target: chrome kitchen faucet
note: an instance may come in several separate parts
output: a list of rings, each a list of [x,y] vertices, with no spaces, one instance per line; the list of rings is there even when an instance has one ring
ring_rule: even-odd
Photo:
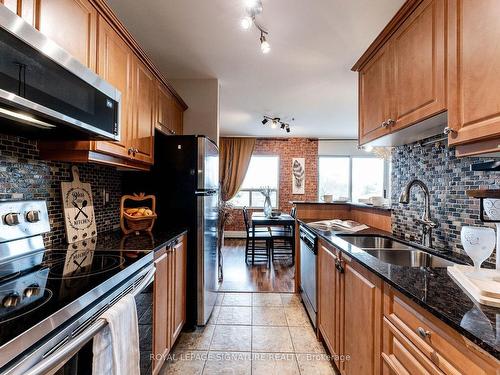
[[[421,219],[416,219],[422,226],[422,237],[421,241],[422,245],[432,248],[432,229],[438,226],[436,221],[431,218],[430,211],[430,195],[429,190],[425,183],[418,179],[413,179],[407,184],[405,188],[402,192],[400,196],[399,202],[403,204],[409,204],[410,196],[410,192],[411,188],[415,185],[419,186],[424,192],[424,211]]]

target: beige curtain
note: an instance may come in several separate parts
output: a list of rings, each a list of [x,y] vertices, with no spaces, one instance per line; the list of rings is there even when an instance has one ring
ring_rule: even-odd
[[[220,156],[220,160],[219,167],[220,173],[221,197],[223,201],[227,201],[234,197],[238,192],[245,177],[255,145],[256,139],[254,138],[220,138],[219,144]]]

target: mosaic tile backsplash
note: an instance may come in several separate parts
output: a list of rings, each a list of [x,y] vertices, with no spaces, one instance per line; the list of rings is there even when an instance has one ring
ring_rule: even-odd
[[[60,185],[61,181],[71,181],[71,163],[51,162],[40,160],[36,141],[0,134],[0,199],[3,194],[22,193],[24,199],[43,199],[47,201],[52,232],[45,237],[46,245],[65,241],[65,234]],[[120,199],[122,192],[122,174],[114,168],[90,164],[79,164],[80,177],[82,181],[91,183],[98,232],[107,231],[119,227],[119,219]],[[103,188],[109,195],[109,203],[104,205]]]
[[[399,195],[409,181],[414,178],[419,178],[429,187],[431,198],[431,215],[440,224],[433,231],[434,248],[442,250],[451,250],[457,252],[464,253],[460,239],[461,226],[468,225],[489,226],[479,221],[479,200],[466,196],[466,190],[479,189],[500,189],[500,172],[484,172],[470,171],[470,164],[492,159],[475,157],[456,158],[454,148],[448,148],[446,144],[435,147],[435,143],[424,147],[415,142],[414,144],[399,146],[393,149],[392,156],[391,187],[392,209],[392,225],[393,233],[398,237],[412,241],[420,242],[421,228],[414,219],[421,217],[424,205],[424,196],[419,187],[413,187],[411,193],[411,200],[409,205],[399,204]]]

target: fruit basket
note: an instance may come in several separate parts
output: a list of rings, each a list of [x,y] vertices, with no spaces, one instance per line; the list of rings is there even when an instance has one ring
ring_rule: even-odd
[[[155,212],[156,206],[156,197],[153,195],[146,195],[143,193],[130,195],[125,195],[121,198],[120,215],[120,222],[121,228],[124,234],[129,234],[133,232],[137,232],[144,231],[151,232],[157,217]],[[150,206],[146,205],[145,202],[149,202]]]

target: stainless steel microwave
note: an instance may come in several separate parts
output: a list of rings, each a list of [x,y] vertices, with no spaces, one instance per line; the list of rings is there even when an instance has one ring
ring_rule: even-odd
[[[54,42],[13,13],[4,6],[0,5],[0,133],[12,133],[24,136],[39,138],[82,140],[93,139],[120,140],[120,103],[121,93],[111,85],[82,64]]]

